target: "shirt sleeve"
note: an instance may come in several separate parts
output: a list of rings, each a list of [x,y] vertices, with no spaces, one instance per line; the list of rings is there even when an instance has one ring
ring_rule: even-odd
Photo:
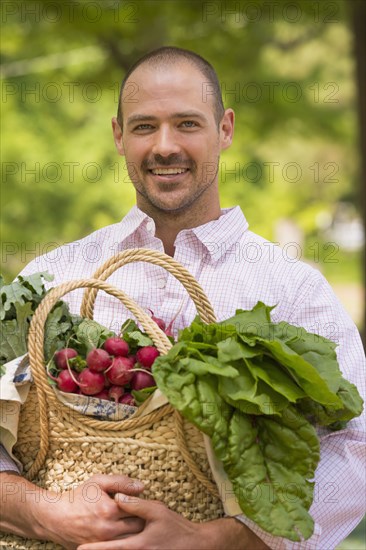
[[[237,519],[244,523],[273,550],[316,550],[328,548],[336,548],[338,544],[348,536],[362,519],[365,512],[365,503],[364,492],[366,464],[365,455],[365,442],[358,431],[349,430],[331,434],[321,438],[321,459],[315,475],[315,486],[313,503],[309,511],[315,522],[314,533],[308,540],[296,543],[280,537],[274,537],[262,530],[253,522],[244,516],[237,516]]]
[[[20,470],[17,465],[11,458],[1,443],[0,444],[0,472],[9,471],[13,471],[18,473],[19,474],[21,473]]]
[[[275,537],[262,530],[253,522],[244,516],[235,516],[244,523],[273,550],[314,550],[336,548],[354,529],[362,519],[365,513],[366,455],[365,410],[362,415],[350,421],[344,430],[335,432],[322,428],[317,429],[320,440],[320,460],[315,475],[314,499],[309,511],[314,521],[314,533],[308,540],[296,543],[280,537]],[[365,356],[360,336],[356,326],[345,311],[328,283],[323,276],[317,273],[305,296],[298,292],[299,300],[289,318],[290,322],[311,332],[325,336],[337,344],[336,352],[340,368],[344,377],[357,386],[359,392],[365,400],[365,389],[366,373]]]

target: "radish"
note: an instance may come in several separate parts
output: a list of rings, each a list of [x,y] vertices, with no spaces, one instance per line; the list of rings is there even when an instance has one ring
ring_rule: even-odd
[[[156,347],[154,346],[146,346],[144,347],[139,349],[136,354],[136,357],[138,361],[143,367],[147,368],[151,368],[151,367],[155,360],[160,354]]]
[[[86,361],[89,368],[92,372],[102,372],[112,365],[112,360],[106,350],[95,348],[87,354]]]
[[[111,337],[107,339],[103,345],[103,347],[110,355],[117,356],[127,356],[129,352],[129,346],[127,342],[122,339],[118,337]]]
[[[100,393],[104,388],[104,374],[99,372],[94,372],[89,368],[85,368],[79,375],[77,384],[80,386],[81,392],[85,395],[94,395]]]
[[[137,371],[133,373],[133,377],[131,381],[131,386],[133,390],[141,390],[147,387],[155,386],[156,384],[154,379],[152,375],[146,372],[142,371]]]
[[[108,390],[104,388],[103,390],[98,393],[93,395],[93,397],[101,399],[109,400],[109,394]]]
[[[108,390],[112,385],[107,376],[106,372],[104,372],[104,388]]]
[[[116,356],[113,360],[111,367],[107,371],[106,375],[108,379],[112,384],[122,386],[128,383],[131,379],[133,374],[132,369],[135,363],[128,357]]]
[[[121,397],[123,396],[124,392],[124,387],[122,386],[113,385],[109,390],[108,395],[109,395],[109,399],[118,403]]]
[[[57,377],[51,375],[49,371],[47,372],[49,377],[56,382],[59,390],[63,392],[70,393],[74,393],[78,390],[78,386],[69,370],[62,370]],[[75,380],[78,376],[75,371],[74,374]]]
[[[173,325],[178,316],[182,309],[183,308],[184,300],[183,300],[177,312],[164,331],[167,336],[173,338],[174,340],[174,336],[172,330]]]
[[[119,403],[126,404],[130,406],[136,406],[135,401],[133,397],[130,393],[126,393],[120,398]]]
[[[155,316],[152,310],[150,308],[149,310],[152,316],[152,320],[157,324],[162,331],[165,331],[166,325],[165,321],[163,319],[155,317]]]
[[[77,356],[78,354],[76,350],[72,348],[65,348],[58,351],[56,352],[54,356],[54,360],[56,365],[59,369],[67,369],[67,361],[72,358]]]

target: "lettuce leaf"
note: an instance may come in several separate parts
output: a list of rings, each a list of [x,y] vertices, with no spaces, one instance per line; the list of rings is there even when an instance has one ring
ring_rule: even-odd
[[[337,360],[334,342],[287,323],[271,323],[270,313],[272,308],[259,302],[251,311],[238,310],[234,316],[223,322],[206,325],[197,316],[191,325],[180,332],[178,341],[165,356],[160,356],[153,364],[152,371],[158,387],[181,414],[211,438],[213,449],[232,483],[234,492],[244,513],[266,531],[295,541],[309,538],[313,532],[314,524],[309,512],[313,497],[313,478],[319,459],[319,441],[313,424],[325,425],[335,429],[342,427],[344,423],[362,412],[363,402],[355,387],[342,377]]]

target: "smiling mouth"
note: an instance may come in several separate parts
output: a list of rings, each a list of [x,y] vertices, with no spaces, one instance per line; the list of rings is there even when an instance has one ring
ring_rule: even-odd
[[[185,173],[189,171],[189,169],[187,168],[153,168],[155,169],[151,169],[148,171],[154,175],[163,175],[161,176],[170,175],[177,175]]]

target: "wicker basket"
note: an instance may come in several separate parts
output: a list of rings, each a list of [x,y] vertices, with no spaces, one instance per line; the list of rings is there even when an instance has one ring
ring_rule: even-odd
[[[151,398],[141,406],[131,418],[121,421],[98,420],[78,413],[59,401],[53,389],[48,383],[43,354],[44,326],[48,314],[56,302],[69,292],[78,288],[85,288],[81,309],[81,316],[92,318],[95,298],[98,290],[102,290],[119,299],[133,314],[152,339],[161,354],[167,353],[171,346],[169,339],[140,307],[123,292],[104,282],[114,271],[129,262],[140,261],[150,262],[165,268],[185,286],[204,322],[210,322],[216,320],[213,311],[202,289],[185,268],[168,256],[156,251],[141,249],[133,249],[118,254],[100,268],[91,279],[67,282],[51,290],[43,300],[33,317],[29,333],[28,348],[31,368],[34,381],[27,400],[21,411],[19,432],[15,452],[24,466],[24,476],[39,486],[59,491],[69,490],[96,473],[124,474],[143,481],[145,485],[144,497],[163,501],[168,507],[191,520],[200,522],[215,519],[224,515],[222,503],[212,477],[207,457],[202,433],[186,421],[167,403],[155,409],[151,409]],[[55,549],[60,547],[53,543],[22,539],[15,536],[2,534],[0,538],[0,547],[10,548]]]

